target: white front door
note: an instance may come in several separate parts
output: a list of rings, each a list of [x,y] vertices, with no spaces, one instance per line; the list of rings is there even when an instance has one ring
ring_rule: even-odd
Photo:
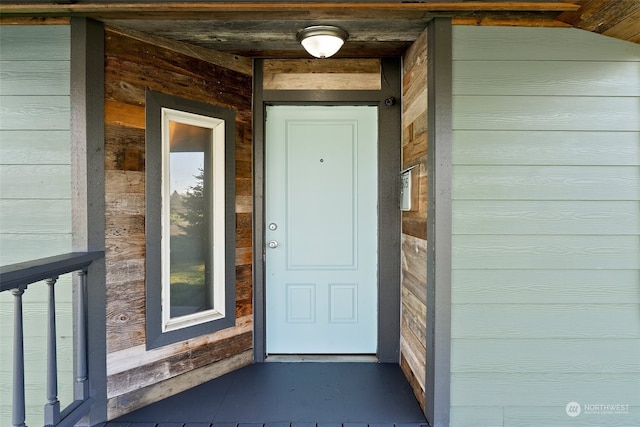
[[[266,231],[266,346],[268,354],[376,354],[377,345],[377,107],[363,106],[269,106],[266,112]]]

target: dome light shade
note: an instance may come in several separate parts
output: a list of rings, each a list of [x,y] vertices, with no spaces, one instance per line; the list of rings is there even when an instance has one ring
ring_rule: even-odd
[[[320,25],[318,26],[311,26],[300,30],[297,34],[297,39],[302,45],[308,53],[317,58],[327,58],[333,56],[342,46],[348,37],[348,33],[340,27]]]

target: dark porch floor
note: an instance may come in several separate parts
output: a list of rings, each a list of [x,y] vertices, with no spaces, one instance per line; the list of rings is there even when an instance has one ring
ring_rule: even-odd
[[[253,427],[268,425],[264,427],[342,427],[390,426],[417,427],[426,422],[417,402],[398,365],[394,364],[360,363],[263,363],[249,366],[128,414],[103,426],[108,427],[176,426]]]

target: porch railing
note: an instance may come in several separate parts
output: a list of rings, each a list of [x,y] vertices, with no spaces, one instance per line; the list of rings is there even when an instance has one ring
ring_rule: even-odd
[[[44,407],[44,426],[72,426],[89,412],[93,400],[89,394],[87,362],[87,354],[86,277],[88,268],[93,261],[104,257],[104,251],[71,253],[0,267],[0,292],[11,291],[14,297],[13,385],[12,424],[17,427],[26,427],[25,394],[24,331],[22,297],[29,285],[44,281],[48,287],[47,361],[46,403]],[[55,307],[55,285],[59,275],[77,272],[78,280],[73,281],[74,291],[77,296],[73,309],[74,337],[74,375],[73,394],[74,402],[61,411],[58,396]]]

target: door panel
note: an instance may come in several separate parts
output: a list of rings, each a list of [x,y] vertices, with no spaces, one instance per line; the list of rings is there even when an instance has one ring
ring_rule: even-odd
[[[266,248],[267,351],[273,353],[376,353],[377,344],[377,107],[273,106],[267,108],[266,141],[266,241],[273,244]]]

